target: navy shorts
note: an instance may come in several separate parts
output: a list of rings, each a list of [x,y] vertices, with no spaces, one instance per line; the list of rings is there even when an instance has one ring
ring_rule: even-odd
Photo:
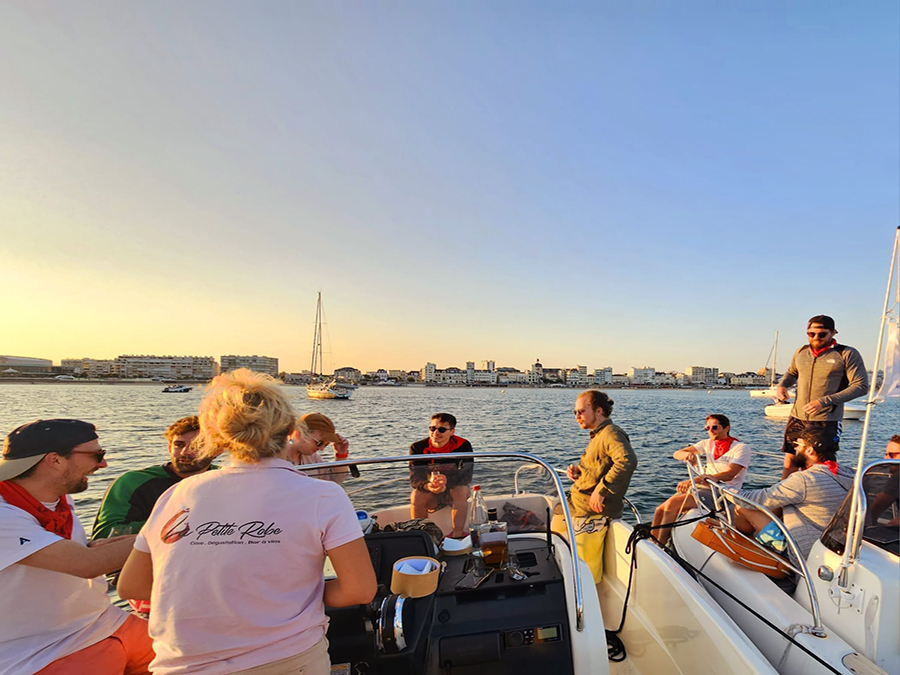
[[[842,425],[841,421],[804,421],[793,417],[789,417],[785,428],[782,452],[789,454],[795,454],[794,446],[794,442],[799,438],[803,431],[809,428],[823,428],[834,435],[835,442],[839,443],[842,431]]]

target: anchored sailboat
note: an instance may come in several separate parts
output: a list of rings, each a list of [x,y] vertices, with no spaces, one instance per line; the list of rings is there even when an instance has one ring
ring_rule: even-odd
[[[340,382],[335,378],[326,376],[322,373],[324,366],[322,339],[322,322],[323,316],[321,292],[318,292],[316,322],[313,342],[310,373],[312,378],[307,388],[307,396],[312,399],[349,399],[357,386],[349,383]]]

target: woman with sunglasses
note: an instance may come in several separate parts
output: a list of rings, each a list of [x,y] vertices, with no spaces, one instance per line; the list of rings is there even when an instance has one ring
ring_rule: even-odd
[[[201,457],[230,453],[231,465],[181,481],[159,498],[121,573],[117,589],[121,598],[151,600],[149,627],[156,654],[150,670],[163,675],[201,672],[207,675],[246,673],[326,675],[331,671],[327,649],[325,606],[340,607],[368,603],[376,592],[375,576],[354,508],[344,491],[332,482],[316,480],[297,471],[290,459],[293,452],[289,440],[297,418],[279,384],[269,376],[240,369],[215,377],[199,410],[200,434],[197,440]],[[327,553],[338,578],[325,583],[323,573]]]
[[[705,429],[710,437],[673,453],[676,459],[688,461],[696,467],[698,454],[704,458],[705,472],[694,480],[700,491],[701,499],[709,494],[709,506],[711,506],[711,493],[707,485],[710,480],[715,480],[737,491],[741,488],[750,462],[751,452],[749,446],[730,436],[730,421],[727,416],[720,414],[710,414],[706,419]],[[696,500],[690,490],[692,482],[688,479],[679,483],[675,494],[664,502],[656,509],[652,523],[653,528],[675,522],[679,514],[697,506]],[[653,531],[660,546],[665,546],[670,538],[671,530],[668,526]]]
[[[321,453],[329,444],[333,444],[336,461],[346,460],[349,456],[349,441],[337,433],[331,419],[321,413],[309,413],[302,416],[297,422],[295,430],[289,438],[289,444],[293,446],[295,453],[291,460],[296,464],[305,465],[322,463],[326,462]],[[329,469],[322,469],[304,470],[307,475],[324,480],[329,480],[341,485],[350,473],[349,467],[345,465]]]

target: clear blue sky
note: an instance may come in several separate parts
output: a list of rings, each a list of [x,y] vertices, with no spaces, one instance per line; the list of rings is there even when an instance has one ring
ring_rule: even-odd
[[[803,341],[806,318],[821,311],[835,316],[842,338],[872,358],[894,230],[900,223],[900,3],[874,2],[352,2],[5,2],[0,8],[0,216],[3,289],[1,353],[54,358],[144,353],[273,355],[292,371],[307,364],[317,290],[323,291],[336,366],[414,368],[431,359],[441,367],[487,358],[524,369],[538,356],[546,366],[651,366],[676,370],[699,364],[739,371],[762,366],[777,328],[787,350]]]

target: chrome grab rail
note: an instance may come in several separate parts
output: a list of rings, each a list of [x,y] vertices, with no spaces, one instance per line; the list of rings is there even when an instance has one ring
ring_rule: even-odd
[[[771,511],[763,505],[740,496],[732,489],[716,481],[710,480],[708,484],[712,486],[727,497],[729,501],[743,503],[767,515],[783,534],[797,562],[796,566],[788,561],[788,566],[800,575],[804,580],[810,600],[810,606],[814,624],[808,631],[813,636],[821,638],[827,637],[827,633],[822,623],[818,600],[805,560],[800,554],[798,545],[782,521]]]
[[[538,468],[544,468],[536,464],[527,464],[519,467],[514,476],[514,490],[513,497],[524,493],[524,491],[519,491],[518,482],[519,473],[524,470],[530,470]],[[624,497],[623,500],[631,511],[637,523],[642,524],[644,520],[631,501]],[[554,471],[560,476],[566,475],[565,471],[558,468],[554,468]]]
[[[849,567],[858,560],[865,524],[868,507],[867,502],[867,496],[863,488],[863,479],[868,471],[872,468],[879,465],[892,466],[900,466],[900,460],[882,458],[868,463],[860,470],[856,472],[852,489],[854,495],[851,499],[851,504],[855,504],[855,509],[851,506],[851,512],[848,516],[847,544],[845,548],[845,557],[842,562],[838,576],[838,587],[847,588],[849,581],[848,577]]]
[[[520,452],[475,452],[473,453],[454,453],[453,460],[486,458],[497,459],[523,459],[532,464],[541,466],[551,474],[561,502],[571,555],[571,565],[575,598],[576,629],[581,633],[584,629],[584,599],[581,580],[581,573],[578,565],[579,559],[575,545],[575,536],[572,521],[565,494],[565,490],[555,468],[536,456]],[[390,457],[366,458],[358,458],[297,466],[298,471],[333,468],[339,466],[358,466],[387,463],[408,463],[412,460],[423,459],[418,456],[403,455]],[[399,478],[364,487],[360,491],[391,482],[399,481]],[[408,480],[407,476],[401,477]]]

